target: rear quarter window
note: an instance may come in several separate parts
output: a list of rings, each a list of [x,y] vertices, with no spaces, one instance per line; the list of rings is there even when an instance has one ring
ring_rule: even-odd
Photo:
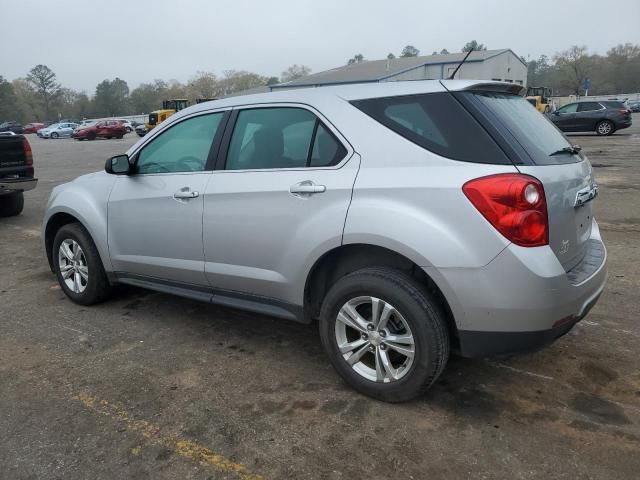
[[[509,159],[487,132],[465,108],[448,92],[376,98],[351,101],[352,105],[399,135],[427,150],[450,159],[467,162],[490,164],[512,164]]]

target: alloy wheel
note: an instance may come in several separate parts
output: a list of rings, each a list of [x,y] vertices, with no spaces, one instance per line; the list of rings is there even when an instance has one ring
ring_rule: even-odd
[[[87,262],[84,252],[78,243],[72,239],[64,239],[60,245],[58,255],[58,263],[61,276],[69,290],[77,294],[84,292],[87,286],[89,278],[89,274]]]
[[[608,122],[603,122],[598,125],[598,133],[605,135],[609,134],[611,132],[612,128],[611,124]]]
[[[360,296],[347,301],[339,311],[336,318],[335,331],[336,342],[341,355],[350,367],[361,376],[371,381],[382,383],[390,383],[401,379],[411,370],[415,356],[415,341],[408,323],[393,305],[381,299],[370,296]]]

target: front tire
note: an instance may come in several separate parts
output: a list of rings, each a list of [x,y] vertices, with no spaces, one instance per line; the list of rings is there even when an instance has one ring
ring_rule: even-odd
[[[348,384],[363,394],[388,402],[400,402],[412,399],[424,393],[436,380],[443,371],[449,356],[449,334],[443,310],[437,300],[410,276],[398,270],[380,267],[362,269],[342,277],[328,292],[323,302],[320,318],[320,334],[323,347],[335,369]]]
[[[607,136],[613,134],[615,130],[615,126],[611,121],[607,120],[601,120],[596,126],[596,130],[595,130],[597,134],[603,136]]]
[[[24,199],[23,192],[13,192],[8,194],[0,195],[0,217],[6,217],[19,215],[22,211],[24,206]]]
[[[53,139],[55,139],[59,138],[59,134],[55,132],[54,132],[50,134],[50,137]]]
[[[74,302],[83,305],[90,305],[106,300],[111,294],[111,286],[107,278],[97,249],[89,234],[83,226],[77,223],[71,223],[61,227],[54,238],[52,254],[54,269],[60,285],[65,294]]]

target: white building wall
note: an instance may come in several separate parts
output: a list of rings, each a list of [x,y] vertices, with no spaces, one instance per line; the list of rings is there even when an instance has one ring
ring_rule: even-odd
[[[508,81],[526,86],[527,72],[527,68],[512,52],[508,51],[487,60],[464,63],[454,78],[459,79],[470,79],[491,80]],[[421,66],[386,79],[385,81],[417,80],[428,79],[436,79],[447,78],[455,69],[458,65],[457,61],[456,63],[436,64]]]

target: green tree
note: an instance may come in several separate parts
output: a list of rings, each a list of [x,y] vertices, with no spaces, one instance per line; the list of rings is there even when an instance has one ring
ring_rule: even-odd
[[[280,81],[278,78],[278,77],[273,76],[268,78],[266,84],[267,86],[274,85],[280,83]]]
[[[281,82],[287,82],[291,81],[307,76],[311,73],[311,69],[308,66],[295,64],[291,66],[286,70],[281,73]]]
[[[387,57],[388,60],[392,60],[396,58],[396,57],[393,53],[389,53],[387,56]]]
[[[441,55],[449,54],[450,53],[447,49],[443,49],[438,53]]]
[[[104,80],[96,86],[94,101],[96,112],[99,116],[108,116],[125,115],[129,113],[129,90],[127,82],[117,77],[113,80]]]
[[[462,51],[463,52],[468,52],[472,50],[475,51],[482,51],[487,50],[487,47],[483,44],[479,43],[475,40],[473,40],[468,42],[463,46]]]
[[[51,108],[61,93],[61,86],[57,81],[55,73],[51,69],[45,65],[40,64],[32,68],[26,78],[28,82],[32,85],[35,90],[36,94],[42,105],[44,112],[45,118],[50,119],[52,113]]]
[[[18,101],[12,84],[0,76],[0,121],[15,120],[21,121],[21,113],[18,107]]]
[[[403,49],[400,55],[400,57],[415,57],[419,55],[420,51],[415,47],[411,45],[406,45]]]
[[[265,86],[268,79],[255,73],[244,71],[229,70],[223,72],[223,77],[219,82],[222,96],[245,90]]]

